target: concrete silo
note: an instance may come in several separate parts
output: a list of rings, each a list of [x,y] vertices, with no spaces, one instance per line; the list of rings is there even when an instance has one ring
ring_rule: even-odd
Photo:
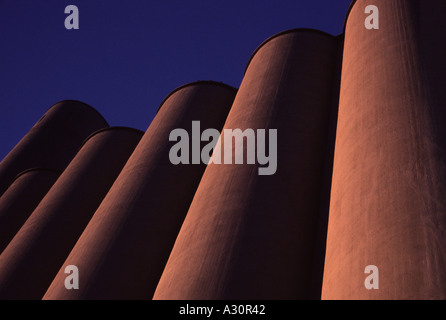
[[[259,164],[223,164],[209,164],[201,181],[154,295],[154,299],[303,299],[311,298],[313,276],[320,276],[320,270],[314,271],[317,232],[320,214],[320,203],[322,198],[330,119],[335,101],[336,70],[338,62],[338,38],[322,32],[308,29],[297,29],[278,34],[265,41],[253,54],[226,123],[223,129],[266,130],[267,152],[273,143],[268,136],[272,134],[269,130],[277,129],[277,171],[271,175],[259,175]],[[228,143],[222,135],[222,145]],[[233,145],[232,157],[236,150]],[[257,143],[260,137],[257,130]],[[246,143],[243,151],[246,156]],[[257,144],[257,154],[260,148]]]
[[[85,138],[95,131],[108,126],[107,122],[104,119],[96,110],[86,104],[75,101],[67,100],[54,104],[19,142],[0,163],[0,196],[5,191],[16,175],[28,169],[38,167],[51,168],[59,170],[63,170],[73,158]]]
[[[43,168],[34,168],[25,171],[19,174],[5,192],[0,198],[0,254],[8,244],[48,191],[61,174],[61,171]]]
[[[0,299],[41,299],[49,285],[108,191],[143,135],[141,131],[135,129],[122,127],[109,127],[95,132],[86,140],[77,154],[0,256]]]
[[[202,164],[172,164],[169,158],[170,149],[175,144],[168,139],[173,129],[184,129],[191,135],[192,121],[200,121],[201,130],[212,128],[221,130],[237,90],[224,84],[208,81],[201,81],[185,85],[173,91],[163,102],[156,116],[150,125],[143,138],[67,259],[45,295],[43,299],[150,299],[153,293],[206,165]],[[67,290],[64,286],[65,276],[64,269],[68,264],[77,266],[81,275],[79,290]]]
[[[446,23],[444,17],[446,2],[438,0],[358,0],[353,5],[346,21],[344,57],[341,85],[340,100],[327,240],[327,248],[322,295],[322,299],[446,299],[446,126],[446,110],[444,106],[446,99],[446,49],[445,45]],[[365,9],[369,4],[379,8],[379,29],[368,30],[364,25]]]

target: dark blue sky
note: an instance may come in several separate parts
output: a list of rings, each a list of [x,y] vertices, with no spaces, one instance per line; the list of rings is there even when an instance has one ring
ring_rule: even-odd
[[[342,32],[345,15],[352,0],[72,0],[0,0],[0,160],[4,157],[35,123],[52,104],[65,99],[79,100],[89,104],[99,111],[111,125],[132,127],[146,131],[159,105],[166,95],[180,85],[199,80],[215,80],[239,87],[247,63],[253,51],[267,38],[284,30],[301,27],[318,29],[336,35]],[[80,30],[66,30],[64,26],[65,17],[64,8],[71,4],[78,6],[80,14]]]

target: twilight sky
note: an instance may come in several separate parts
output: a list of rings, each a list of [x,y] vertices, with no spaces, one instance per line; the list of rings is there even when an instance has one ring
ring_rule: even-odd
[[[112,126],[127,126],[146,131],[164,97],[178,86],[198,80],[213,80],[239,87],[247,63],[253,51],[267,38],[284,30],[301,27],[318,29],[336,35],[342,32],[345,15],[352,0],[69,0],[0,0],[0,161],[53,104],[61,100],[70,99],[83,101],[98,110]],[[67,15],[64,11],[67,5],[76,5],[79,10],[79,30],[65,30],[64,22]]]

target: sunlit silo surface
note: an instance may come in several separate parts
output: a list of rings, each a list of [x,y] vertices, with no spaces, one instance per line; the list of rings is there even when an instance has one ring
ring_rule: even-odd
[[[445,40],[446,22],[444,18],[445,1],[387,0],[359,0],[353,6],[346,22],[344,56],[341,85],[337,135],[327,241],[327,247],[322,299],[446,299],[446,239],[444,230],[446,225],[446,182],[445,87],[446,53]],[[360,26],[364,20],[364,8],[367,4],[380,7],[380,32],[372,32]],[[379,269],[379,289],[366,290],[364,283],[366,278],[365,269],[370,264]]]
[[[252,54],[239,89],[218,82],[200,81],[186,84],[169,93],[145,132],[130,128],[110,127],[98,112],[84,103],[69,100],[56,103],[0,163],[0,250],[0,299],[79,299],[232,300],[361,299],[446,299],[446,76],[446,2],[442,0],[354,0],[346,16],[344,32],[337,36],[311,29],[291,29],[267,38]],[[212,128],[219,138],[210,163],[203,162],[201,150],[209,141],[200,134]],[[76,266],[79,271],[79,288],[66,288],[66,266]],[[241,140],[225,137],[225,131],[236,130],[247,135]],[[186,139],[186,148],[173,149],[179,137]],[[254,142],[254,162],[249,159],[249,142]],[[231,150],[231,163],[220,163]],[[241,149],[244,155],[234,163]]]
[[[316,233],[328,136],[328,126],[332,101],[331,97],[337,60],[337,41],[335,37],[313,30],[298,29],[279,34],[266,41],[253,55],[224,128],[261,129],[267,130],[276,129],[278,133],[277,154],[279,161],[276,174],[259,176],[257,164],[210,164],[207,168],[188,213],[155,294],[156,299],[271,299],[309,298],[314,258]],[[222,145],[233,142],[222,139]]]

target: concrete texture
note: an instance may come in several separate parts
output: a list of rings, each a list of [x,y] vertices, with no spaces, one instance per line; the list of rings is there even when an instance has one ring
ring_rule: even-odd
[[[91,107],[83,103],[76,101],[67,100],[54,104],[0,163],[0,196],[6,190],[16,175],[28,169],[37,167],[50,168],[62,171],[72,159],[78,150],[84,139],[96,130],[109,126],[104,119],[98,112]]]
[[[333,102],[335,76],[337,63],[337,38],[315,30],[299,29],[285,32],[272,37],[263,43],[253,55],[225,125],[224,129],[278,129],[278,170],[273,176],[258,176],[258,164],[209,164],[193,200],[155,293],[154,299],[307,299],[311,297],[313,269],[315,259],[317,227],[320,215],[320,203],[322,194],[330,118]]]
[[[61,174],[61,171],[43,168],[33,168],[25,171],[18,175],[6,191],[0,198],[0,254],[8,244],[48,191]]]
[[[343,34],[337,37],[312,29],[296,29],[278,33],[260,45],[250,59],[239,91],[218,82],[200,81],[179,87],[166,97],[145,134],[128,128],[111,128],[94,109],[80,102],[64,101],[52,107],[0,164],[0,248],[7,245],[0,257],[0,299],[241,299],[446,299],[446,108],[446,18],[446,0],[356,0],[348,11]],[[228,164],[170,164],[169,151],[176,142],[168,141],[172,129],[184,128],[190,135],[192,121],[201,121],[201,129],[278,129],[277,172],[270,176],[260,176],[256,164]],[[64,285],[67,265],[76,265],[80,273],[80,289],[68,291]],[[364,23],[368,4],[379,7],[379,30],[366,30]],[[379,269],[379,289],[367,290],[365,268],[372,265]],[[73,160],[48,192],[57,175]],[[56,171],[28,170],[35,167],[50,168]],[[83,140],[93,132],[78,153]]]
[[[34,211],[0,256],[0,299],[41,299],[49,285],[76,242],[95,211],[105,196],[131,154],[143,135],[141,131],[129,128],[117,127],[111,127],[96,132],[87,139],[73,160]]]
[[[169,134],[175,128],[185,128],[190,134],[193,119],[201,121],[201,130],[209,128],[221,129],[231,106],[236,92],[234,88],[215,82],[196,82],[181,87],[171,93],[163,102],[156,116],[133,154],[60,270],[43,299],[151,299],[180,227],[205,168],[205,164],[173,165],[169,160],[169,151],[174,142],[169,142]],[[76,265],[82,275],[79,290],[65,290],[64,283],[66,275],[63,271],[66,265]]]
[[[358,0],[352,7],[345,27],[345,44],[340,96],[338,128],[336,142],[326,256],[322,295],[322,299],[446,299],[446,200],[445,196],[446,173],[445,169],[446,149],[445,121],[446,53],[445,41],[446,23],[444,16],[446,5],[445,1],[427,0]],[[365,5],[378,5],[380,12],[380,30],[367,30],[363,27]],[[379,290],[366,290],[364,283],[367,276],[364,272],[367,265],[376,265],[379,269]]]

